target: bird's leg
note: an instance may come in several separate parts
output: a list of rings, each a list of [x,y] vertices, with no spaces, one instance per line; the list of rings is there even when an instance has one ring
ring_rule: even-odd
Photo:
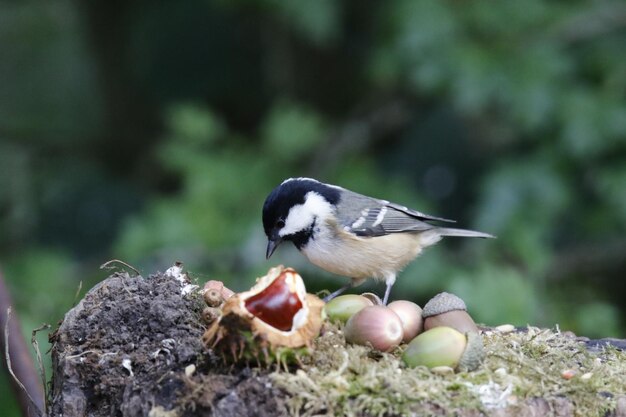
[[[396,279],[396,274],[392,274],[387,276],[385,281],[386,283],[386,288],[383,301],[383,305],[387,305],[391,289],[394,284]]]
[[[338,296],[353,286],[351,281],[349,283],[343,286],[337,290],[331,293],[327,296],[323,298],[323,302],[328,302],[334,298]]]
[[[365,279],[352,279],[349,283],[343,286],[330,294],[323,299],[324,302],[328,302],[334,298],[340,295],[347,290],[353,287],[355,287],[359,285],[365,281]]]

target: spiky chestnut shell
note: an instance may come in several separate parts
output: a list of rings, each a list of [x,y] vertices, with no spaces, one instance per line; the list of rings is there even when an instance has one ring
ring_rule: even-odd
[[[466,310],[467,310],[465,303],[462,299],[455,295],[446,292],[442,292],[431,299],[424,307],[422,314],[424,321],[424,330],[429,330],[436,327],[447,326],[455,329],[462,333],[471,332],[478,332],[478,328],[473,320]]]
[[[288,349],[297,349],[310,346],[314,338],[318,335],[321,328],[324,303],[317,297],[307,293],[301,277],[291,268],[285,268],[281,265],[270,269],[267,275],[258,279],[256,285],[248,291],[233,295],[225,301],[222,307],[222,316],[209,327],[203,337],[204,344],[223,354],[230,354],[234,360],[245,360],[270,361],[274,352],[280,351],[282,356],[290,356]]]

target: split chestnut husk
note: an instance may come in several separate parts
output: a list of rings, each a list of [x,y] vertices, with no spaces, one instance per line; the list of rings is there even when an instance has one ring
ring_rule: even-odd
[[[302,278],[293,268],[286,268],[281,265],[270,269],[267,275],[258,279],[256,285],[248,291],[233,295],[223,303],[221,317],[210,325],[203,337],[204,343],[222,355],[224,359],[229,358],[235,361],[266,363],[294,358],[303,353],[310,347],[314,338],[319,334],[323,320],[322,316],[324,304],[318,297],[307,293]]]

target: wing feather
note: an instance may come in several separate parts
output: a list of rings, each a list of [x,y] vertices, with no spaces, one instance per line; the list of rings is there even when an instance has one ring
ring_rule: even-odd
[[[344,192],[349,194],[341,200],[338,209],[338,217],[345,230],[360,236],[372,237],[405,232],[429,230],[436,227],[425,221],[435,221],[454,222],[450,220],[430,215],[384,200],[379,200],[345,190]]]

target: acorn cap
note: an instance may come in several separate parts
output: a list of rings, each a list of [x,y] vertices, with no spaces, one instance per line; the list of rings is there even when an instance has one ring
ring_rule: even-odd
[[[445,313],[450,311],[459,310],[468,311],[465,302],[457,296],[446,292],[443,292],[438,294],[430,300],[427,303],[424,307],[422,313],[422,317],[425,318]]]
[[[467,340],[467,344],[464,352],[460,359],[457,369],[464,371],[472,371],[478,368],[484,359],[485,353],[482,338],[478,333],[472,332],[466,333]]]
[[[379,296],[374,293],[370,292],[365,292],[361,294],[361,296],[366,298],[372,302],[374,306],[375,305],[383,305],[382,301]]]

